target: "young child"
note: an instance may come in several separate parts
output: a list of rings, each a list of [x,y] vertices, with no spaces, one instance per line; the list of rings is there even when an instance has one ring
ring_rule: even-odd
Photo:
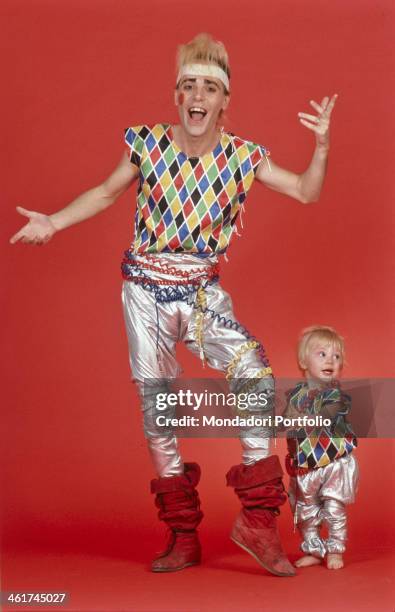
[[[287,435],[288,453],[286,460],[287,471],[291,477],[290,482],[289,498],[295,521],[302,537],[301,550],[306,554],[295,562],[295,567],[304,567],[318,564],[326,557],[327,569],[339,569],[343,567],[343,557],[347,535],[347,521],[345,505],[354,502],[358,479],[358,465],[353,450],[358,445],[350,424],[345,420],[351,405],[351,398],[341,391],[338,380],[344,361],[344,340],[333,328],[325,326],[314,326],[302,331],[298,348],[299,365],[304,371],[306,379],[287,392],[287,407],[283,416],[294,418],[304,415],[315,416],[321,415],[323,419],[331,419],[330,427],[309,427],[288,431]],[[319,532],[323,524],[328,528],[328,539],[324,541]]]

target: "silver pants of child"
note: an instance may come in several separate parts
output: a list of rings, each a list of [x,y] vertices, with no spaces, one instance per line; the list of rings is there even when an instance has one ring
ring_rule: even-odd
[[[324,466],[290,479],[289,500],[302,539],[301,550],[307,554],[322,558],[328,553],[342,553],[346,550],[347,530],[347,518],[345,506],[354,502],[358,484],[359,470],[357,461],[353,454],[342,457]],[[326,525],[328,532],[328,539],[324,540],[320,534],[321,525]]]
[[[183,341],[189,350],[198,357],[204,352],[206,363],[214,369],[226,372],[232,362],[232,378],[239,379],[258,377],[264,366],[257,349],[246,349],[248,340],[237,328],[224,326],[220,319],[205,314],[200,322],[200,343],[199,338],[197,310],[195,306],[196,291],[185,301],[158,302],[153,292],[132,281],[123,281],[122,298],[129,349],[129,358],[133,381],[137,383],[142,401],[142,411],[150,409],[143,383],[150,380],[176,378],[182,371],[176,359],[175,347],[177,342]],[[172,433],[162,437],[158,436],[147,437],[150,452],[157,475],[162,477],[182,474],[184,469],[176,436]],[[244,432],[240,439],[242,450],[242,461],[246,464],[251,464],[270,455],[269,429],[258,435],[254,432],[250,437]],[[236,321],[230,297],[217,282],[205,285],[204,290],[207,307],[228,320]],[[160,258],[168,266],[193,273],[194,269],[215,265],[218,259],[214,256],[202,259],[190,254],[157,254],[155,258]],[[261,380],[272,395],[274,386],[272,375],[268,375]],[[148,270],[146,274],[154,279],[159,275]],[[144,255],[139,255],[136,259],[144,262]]]

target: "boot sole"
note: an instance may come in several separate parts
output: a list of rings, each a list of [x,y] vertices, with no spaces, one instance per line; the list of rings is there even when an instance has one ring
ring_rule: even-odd
[[[186,568],[200,564],[200,561],[193,561],[195,562],[190,562],[178,567],[174,568],[165,568],[161,569],[157,568],[151,568],[151,571],[155,573],[165,573],[179,571]]]
[[[265,569],[272,574],[281,577],[292,577],[296,575],[296,572],[291,574],[289,573],[279,572],[263,563],[261,559],[251,550],[232,536],[229,538],[237,545],[248,553]]]

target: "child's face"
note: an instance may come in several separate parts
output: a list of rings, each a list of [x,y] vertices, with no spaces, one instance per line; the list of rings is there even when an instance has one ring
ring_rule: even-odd
[[[338,346],[331,344],[327,344],[318,342],[308,347],[305,362],[300,364],[305,371],[307,377],[322,382],[329,382],[338,378],[342,367],[342,356]]]

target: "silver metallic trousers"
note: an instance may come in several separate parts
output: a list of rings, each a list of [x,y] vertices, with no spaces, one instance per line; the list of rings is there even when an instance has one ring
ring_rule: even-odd
[[[269,390],[273,393],[273,380],[271,375],[267,374],[258,351],[256,342],[251,342],[240,330],[234,315],[230,297],[217,283],[203,284],[205,306],[222,317],[213,317],[195,308],[199,291],[193,291],[187,300],[167,301],[161,302],[157,300],[154,293],[140,284],[126,280],[123,285],[122,298],[129,349],[129,355],[132,377],[139,387],[143,412],[150,409],[146,391],[148,380],[176,378],[182,371],[176,359],[175,347],[177,342],[183,341],[190,351],[198,357],[203,354],[208,365],[229,375],[234,379],[260,378]],[[172,432],[164,436],[147,436],[149,449],[157,475],[161,477],[183,474],[184,468],[176,437]],[[240,439],[242,447],[242,461],[246,464],[251,464],[270,455],[269,431],[260,437],[255,434],[250,437],[245,433]],[[217,259],[213,257],[202,259],[190,254],[177,254],[155,255],[169,267],[185,270],[193,276],[194,270],[217,264]],[[156,280],[170,277],[146,270],[144,275]],[[224,319],[233,321],[237,324],[231,327],[223,324]],[[142,262],[149,261],[142,255],[135,258]]]
[[[328,553],[342,553],[346,550],[347,530],[347,519],[345,505],[354,502],[358,484],[359,470],[357,461],[352,453],[336,460],[325,466],[297,476],[290,479],[289,500],[302,540],[301,549],[304,553],[322,558]],[[328,530],[328,537],[326,541],[320,537],[320,529],[322,525],[326,525]]]

